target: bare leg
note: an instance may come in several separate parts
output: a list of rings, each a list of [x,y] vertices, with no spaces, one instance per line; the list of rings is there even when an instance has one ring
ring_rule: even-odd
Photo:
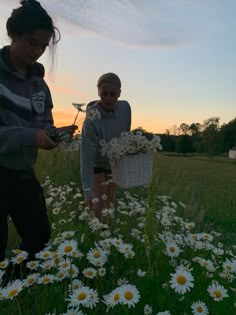
[[[108,208],[107,209],[111,207],[111,204],[114,204],[116,185],[112,182],[110,182],[111,176],[104,173],[99,173],[94,175],[94,191],[93,198],[98,202],[94,202],[92,210],[94,211],[96,217],[102,222],[106,222],[106,218],[102,215],[102,210],[106,208]]]

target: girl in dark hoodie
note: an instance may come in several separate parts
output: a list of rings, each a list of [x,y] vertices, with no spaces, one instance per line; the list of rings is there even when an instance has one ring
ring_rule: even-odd
[[[37,158],[37,149],[50,150],[57,145],[56,140],[51,137],[61,131],[65,131],[72,135],[76,127],[68,126],[58,130],[53,125],[52,109],[53,105],[49,89],[44,79],[44,66],[36,61],[43,54],[48,46],[55,47],[60,38],[60,33],[54,25],[52,19],[38,1],[29,0],[20,2],[21,6],[14,9],[6,24],[7,32],[11,40],[10,46],[3,47],[0,51],[0,204],[0,261],[4,260],[8,237],[8,216],[10,216],[22,241],[21,248],[29,253],[29,259],[34,259],[34,254],[43,249],[50,236],[50,229],[43,191],[33,171],[33,166]]]

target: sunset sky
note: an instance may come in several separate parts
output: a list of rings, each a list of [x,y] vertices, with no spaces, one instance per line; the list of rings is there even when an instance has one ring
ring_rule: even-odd
[[[57,47],[57,59],[56,66],[52,74],[47,75],[46,79],[50,87],[54,103],[54,116],[56,125],[65,125],[73,123],[76,111],[71,104],[75,102],[87,103],[92,100],[97,99],[97,80],[100,75],[107,72],[116,72],[122,80],[122,92],[121,99],[126,99],[130,102],[133,114],[132,127],[142,126],[145,130],[162,133],[167,129],[172,130],[174,125],[178,126],[182,123],[202,122],[206,119],[214,116],[221,117],[220,124],[226,123],[236,117],[236,21],[235,17],[236,7],[236,0],[73,0],[40,0],[42,4],[54,18],[55,24],[61,32],[62,38]],[[13,0],[0,0],[0,42],[1,46],[9,43],[5,27],[6,20],[12,10],[19,5],[19,1]],[[39,61],[45,65],[46,69],[50,70],[50,56],[46,53]]]

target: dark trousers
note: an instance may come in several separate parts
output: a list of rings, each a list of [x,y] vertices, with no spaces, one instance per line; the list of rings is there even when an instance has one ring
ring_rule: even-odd
[[[34,259],[34,254],[43,249],[46,242],[48,242],[50,235],[50,227],[48,219],[46,206],[42,188],[35,176],[33,170],[21,171],[13,171],[0,167],[0,261],[4,260],[8,239],[8,216],[10,216],[22,241],[21,248],[29,253],[29,259]]]

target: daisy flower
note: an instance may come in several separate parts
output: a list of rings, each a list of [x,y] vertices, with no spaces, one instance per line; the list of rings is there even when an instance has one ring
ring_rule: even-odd
[[[209,314],[208,308],[207,307],[205,303],[201,301],[196,301],[198,302],[194,302],[191,306],[192,311],[193,315],[205,315]]]
[[[171,274],[171,281],[170,279],[171,288],[175,290],[175,292],[179,293],[180,294],[184,294],[188,291],[194,286],[193,281],[194,279],[191,273],[188,271],[182,266],[180,268],[179,266],[174,274]]]
[[[90,279],[94,279],[97,275],[97,270],[93,268],[87,268],[83,270],[83,274],[86,275],[84,276]]]
[[[74,236],[75,234],[75,232],[73,231],[66,231],[64,232],[60,235],[64,238],[70,238]]]
[[[80,310],[78,309],[80,308],[71,308],[67,310],[66,313],[61,314],[63,315],[86,315]]]
[[[166,252],[167,256],[172,257],[178,257],[180,253],[180,249],[178,245],[176,243],[172,242],[168,242],[166,245]]]
[[[233,261],[230,261],[229,259],[225,259],[227,260],[223,263],[223,268],[226,273],[232,273],[234,269],[234,265]]]
[[[52,252],[47,250],[42,250],[44,251],[41,251],[35,254],[35,257],[38,259],[48,259],[52,258]]]
[[[135,285],[128,284],[120,287],[121,299],[120,297],[121,304],[128,305],[128,308],[136,306],[135,305],[140,299],[140,295]]]
[[[43,270],[47,270],[48,271],[50,270],[55,266],[54,261],[55,260],[47,260],[40,264],[40,268]]]
[[[28,275],[26,279],[23,280],[24,284],[24,286],[29,287],[35,283],[36,283],[40,275],[39,273],[34,273],[29,275]]]
[[[94,249],[90,249],[90,250],[87,255],[87,258],[89,262],[95,266],[103,266],[107,261],[107,256],[105,252],[101,249],[100,248],[96,248]]]
[[[112,307],[112,308],[116,305],[120,303],[121,296],[120,287],[118,287],[108,294],[103,296],[103,301],[106,305],[108,309]]]
[[[67,273],[69,277],[74,278],[76,278],[78,275],[79,271],[78,267],[73,264],[71,264],[69,268],[69,269],[66,270],[66,274]]]
[[[144,307],[144,315],[151,315],[153,311],[152,307],[150,305],[146,304]]]
[[[98,270],[98,275],[101,277],[105,276],[106,272],[106,268],[102,267],[101,266]]]
[[[89,299],[86,306],[87,307],[91,309],[94,308],[99,301],[98,296],[98,294],[96,290],[90,289]]]
[[[86,119],[92,120],[97,119],[101,119],[101,115],[98,109],[95,109],[93,110],[90,109],[86,111]]]
[[[170,315],[172,314],[168,311],[163,311],[165,312],[158,312],[157,315]]]
[[[23,281],[17,279],[17,280],[14,281],[9,283],[3,290],[2,293],[2,298],[5,299],[9,299],[11,300],[19,294],[19,292],[23,290],[24,285]]]
[[[143,270],[139,269],[137,271],[137,276],[142,277],[144,277],[146,275],[146,271],[141,271]]]
[[[60,225],[64,225],[66,222],[66,220],[64,219],[60,219],[59,222]]]
[[[63,255],[68,256],[72,256],[73,252],[75,252],[77,251],[77,247],[78,245],[77,241],[73,240],[65,240],[65,241],[61,243],[58,247],[57,252],[60,254],[58,255],[65,256]]]
[[[29,254],[25,251],[22,251],[14,257],[11,258],[11,262],[14,264],[19,264],[21,263],[28,258]]]
[[[6,258],[6,259],[0,262],[0,269],[5,269],[9,264],[9,259]]]
[[[217,282],[214,282],[213,284],[209,286],[207,290],[210,295],[213,299],[215,301],[221,301],[225,298],[228,297],[227,290]]]
[[[64,280],[67,276],[67,273],[65,271],[61,270],[59,270],[55,276],[55,280],[60,281]]]
[[[47,285],[45,284],[53,283],[55,279],[55,276],[48,274],[46,274],[38,278],[38,284],[42,284]]]
[[[26,263],[26,267],[31,270],[36,270],[39,266],[39,264],[40,266],[39,261],[30,261]]]
[[[69,306],[76,307],[80,305],[84,305],[86,308],[87,303],[89,302],[90,296],[91,291],[89,287],[85,286],[82,286],[82,287],[78,289],[73,291],[73,292],[69,297]]]
[[[69,259],[67,258],[68,259],[64,259],[58,263],[58,268],[59,266],[60,270],[68,270],[70,267],[71,263]]]
[[[132,250],[128,250],[130,251],[126,251],[124,254],[124,257],[130,259],[131,259],[135,256],[135,252]]]
[[[73,279],[72,282],[71,286],[72,290],[72,291],[80,289],[83,285],[82,281],[78,279]]]

